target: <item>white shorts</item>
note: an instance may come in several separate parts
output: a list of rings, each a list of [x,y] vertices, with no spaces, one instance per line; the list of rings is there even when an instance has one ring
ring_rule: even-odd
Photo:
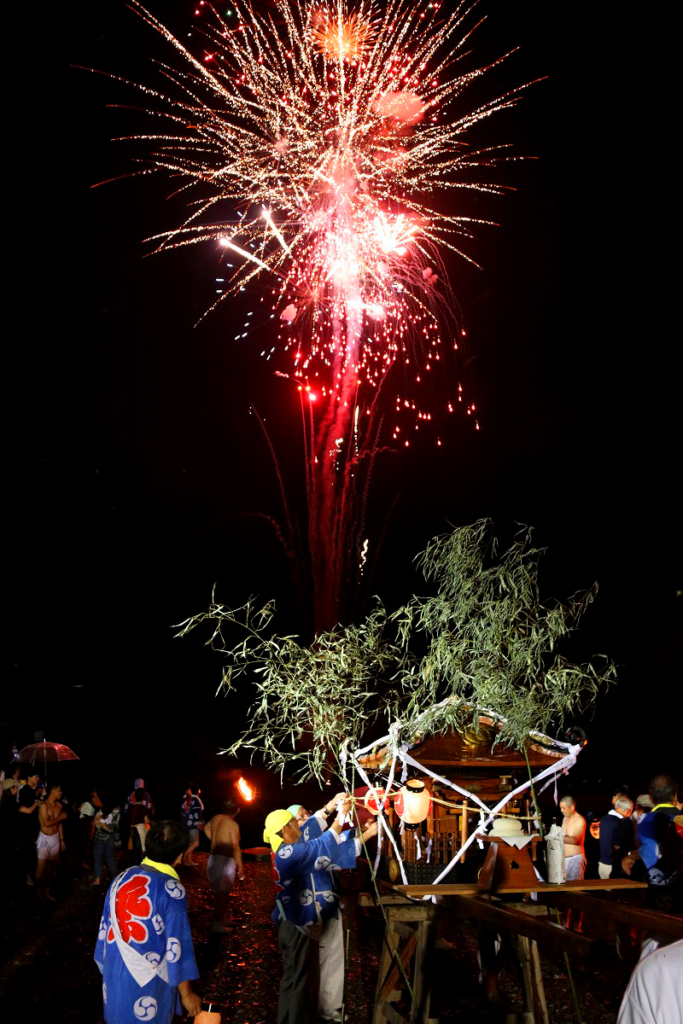
[[[60,834],[49,835],[39,832],[36,842],[37,856],[37,860],[44,860],[55,861],[59,859],[60,847]]]
[[[566,877],[567,881],[572,880],[583,880],[587,863],[585,856],[581,854],[565,857],[566,873]]]
[[[233,889],[235,880],[236,864],[234,859],[221,855],[210,855],[207,864],[207,877],[210,884],[215,890],[222,892],[229,892]]]

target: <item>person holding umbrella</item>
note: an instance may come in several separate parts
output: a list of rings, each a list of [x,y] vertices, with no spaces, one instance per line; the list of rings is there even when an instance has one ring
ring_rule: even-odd
[[[24,883],[34,885],[33,877],[35,873],[36,859],[36,840],[39,830],[38,813],[39,801],[37,790],[40,775],[31,768],[26,783],[20,788],[17,799],[20,808],[17,819],[18,831],[18,854],[21,873]]]

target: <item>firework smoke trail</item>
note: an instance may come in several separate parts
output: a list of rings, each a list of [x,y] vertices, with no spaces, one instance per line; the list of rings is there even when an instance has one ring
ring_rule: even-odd
[[[439,328],[439,306],[449,301],[438,252],[445,247],[464,255],[459,244],[479,221],[437,207],[446,189],[501,192],[501,187],[475,180],[481,169],[504,158],[499,150],[470,149],[463,136],[479,121],[517,102],[521,88],[458,116],[451,116],[455,101],[486,69],[458,73],[470,32],[466,27],[476,1],[456,3],[454,11],[441,14],[440,3],[388,0],[383,9],[371,0],[359,0],[351,13],[344,0],[313,2],[280,0],[275,20],[242,0],[234,2],[236,21],[229,24],[211,8],[213,25],[205,29],[206,59],[200,61],[136,0],[131,6],[176,49],[184,67],[161,66],[173,89],[170,97],[139,85],[149,99],[148,112],[165,120],[163,131],[141,136],[150,153],[144,173],[161,172],[180,179],[192,211],[182,224],[154,238],[159,250],[212,241],[223,246],[242,260],[219,302],[267,274],[287,373],[322,411],[310,416],[308,481],[310,554],[317,628],[329,628],[339,619],[341,578],[350,574],[358,502],[378,439],[377,396],[396,362],[413,388],[445,355]],[[394,440],[399,440],[398,414],[406,407],[429,419],[425,404],[400,394],[396,387]],[[358,428],[359,410],[367,426]]]

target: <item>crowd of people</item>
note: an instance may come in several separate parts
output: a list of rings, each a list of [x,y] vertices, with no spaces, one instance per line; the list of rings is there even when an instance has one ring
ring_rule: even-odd
[[[657,775],[650,782],[649,791],[632,799],[624,786],[613,793],[611,810],[589,829],[599,844],[598,877],[604,880],[622,877],[635,877],[648,883],[648,905],[654,909],[669,912],[682,912],[683,800],[675,780],[667,775]],[[585,847],[588,833],[586,818],[578,811],[574,797],[565,794],[559,801],[564,842],[566,880],[580,880],[584,878],[587,862]]]
[[[191,782],[178,804],[178,820],[154,821],[156,807],[140,777],[125,801],[118,801],[94,789],[67,811],[59,783],[44,785],[30,768],[23,780],[18,770],[3,780],[0,810],[2,877],[33,887],[39,900],[53,901],[53,877],[67,848],[66,825],[78,866],[92,874],[89,884],[100,887],[106,870],[110,876],[94,957],[102,973],[104,1013],[108,1024],[147,1019],[170,1024],[175,1013],[201,1015],[201,1002],[191,984],[198,978],[184,888],[176,870],[179,864],[192,867],[202,831],[210,845],[206,876],[215,894],[212,930],[217,936],[232,931],[228,911],[232,888],[244,877],[237,803],[228,798],[221,811],[205,823],[200,786]],[[274,879],[273,919],[283,963],[277,1014],[278,1024],[311,1024],[341,1020],[344,984],[344,952],[338,872],[353,868],[366,842],[377,834],[377,820],[371,820],[361,831],[350,825],[351,797],[340,792],[313,815],[298,803],[270,812],[265,819],[263,838],[271,850]],[[591,831],[599,843],[599,878],[637,876],[647,883],[646,906],[671,913],[683,912],[683,821],[677,784],[667,775],[653,777],[648,792],[633,800],[622,786],[613,796],[611,808]],[[650,933],[643,942],[643,958],[625,993],[618,1024],[681,1024],[683,996],[672,972],[681,968],[683,942],[668,943],[667,937]],[[586,866],[587,823],[571,795],[560,798],[567,879],[583,879]]]

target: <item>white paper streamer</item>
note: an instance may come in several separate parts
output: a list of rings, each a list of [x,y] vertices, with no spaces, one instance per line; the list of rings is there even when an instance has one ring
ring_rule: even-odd
[[[395,851],[398,862],[403,884],[408,884],[401,856],[393,834],[384,817],[382,804],[379,810],[378,817],[378,821],[380,829],[384,829]],[[360,764],[357,763],[358,754],[354,755],[356,762],[356,767],[363,780],[368,787],[372,787],[368,776]],[[377,862],[375,868],[375,873],[377,869]]]

